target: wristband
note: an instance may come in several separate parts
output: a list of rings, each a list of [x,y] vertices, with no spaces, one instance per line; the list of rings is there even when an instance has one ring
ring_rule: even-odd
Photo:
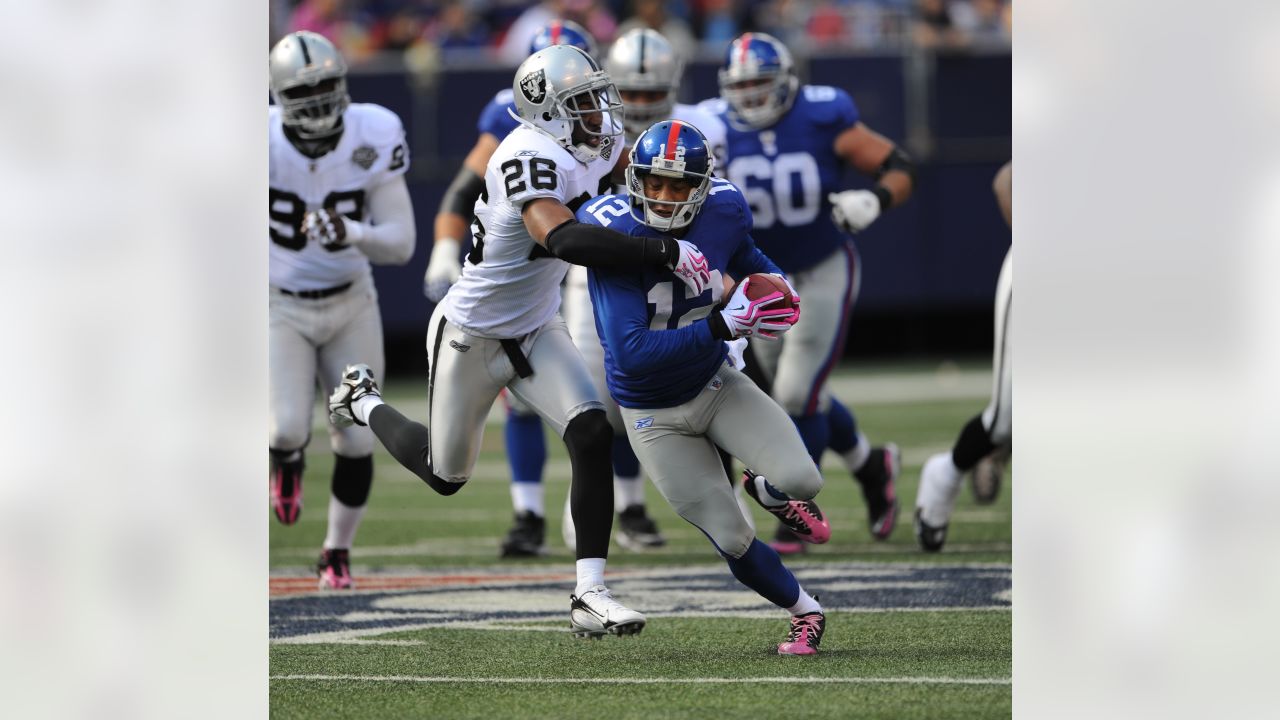
[[[877,185],[871,190],[879,202],[880,211],[883,212],[891,207],[893,202],[893,197],[891,191],[883,186]]]

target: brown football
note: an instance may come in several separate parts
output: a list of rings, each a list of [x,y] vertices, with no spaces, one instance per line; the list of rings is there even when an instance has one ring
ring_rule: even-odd
[[[785,282],[780,278],[774,275],[761,273],[756,273],[749,276],[750,282],[746,293],[749,299],[756,300],[776,291],[783,294],[785,300],[778,306],[792,309],[794,305],[790,290]]]

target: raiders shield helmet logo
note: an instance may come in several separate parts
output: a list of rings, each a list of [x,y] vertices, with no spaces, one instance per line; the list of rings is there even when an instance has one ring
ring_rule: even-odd
[[[352,155],[352,161],[363,169],[368,170],[376,160],[378,155],[375,149],[366,145],[357,148]]]
[[[541,103],[546,98],[546,90],[545,73],[542,68],[525,76],[520,82],[520,86],[522,93],[529,102],[536,105]]]

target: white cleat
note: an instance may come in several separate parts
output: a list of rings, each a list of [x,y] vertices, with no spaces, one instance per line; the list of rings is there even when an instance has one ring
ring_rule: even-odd
[[[328,401],[331,423],[338,427],[349,427],[353,425],[364,426],[368,424],[358,418],[352,406],[354,402],[368,395],[380,397],[380,391],[369,366],[361,363],[346,366],[341,383],[335,388]]]
[[[571,594],[571,632],[577,637],[598,639],[606,634],[611,634],[620,636],[637,634],[644,628],[646,621],[644,615],[626,607],[612,597],[611,592],[603,585],[596,585],[579,596]]]

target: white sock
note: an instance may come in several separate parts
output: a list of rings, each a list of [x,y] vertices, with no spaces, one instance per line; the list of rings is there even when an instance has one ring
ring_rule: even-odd
[[[544,487],[542,483],[511,482],[510,491],[513,507],[517,514],[527,511],[531,511],[539,517],[545,517],[544,504]]]
[[[963,474],[953,461],[951,452],[947,451],[930,457],[924,464],[918,489],[916,506],[921,509],[921,517],[927,524],[936,527],[948,524],[958,495],[962,485]]]
[[[801,588],[799,594],[796,604],[788,608],[788,611],[794,616],[802,615],[810,612],[821,611],[821,607],[816,600]]]
[[[860,430],[857,434],[857,441],[853,448],[842,454],[846,466],[851,474],[855,473],[862,469],[870,455],[871,449],[870,442]]]
[[[331,494],[329,507],[327,532],[323,547],[327,549],[350,549],[360,522],[367,506],[352,507],[343,503]]]
[[[369,414],[374,407],[383,404],[382,397],[375,395],[365,395],[365,396],[353,402],[352,406],[355,417],[367,425]]]
[[[643,476],[625,477],[614,475],[614,484],[615,511],[620,513],[628,507],[634,505],[644,505],[644,487]]]
[[[753,480],[756,485],[756,495],[761,501],[765,505],[769,507],[780,507],[786,504],[788,500],[775,498],[765,487],[766,480],[761,476],[756,476]]]
[[[577,583],[575,594],[579,596],[594,587],[604,585],[604,570],[606,562],[605,558],[586,558],[576,560]]]

